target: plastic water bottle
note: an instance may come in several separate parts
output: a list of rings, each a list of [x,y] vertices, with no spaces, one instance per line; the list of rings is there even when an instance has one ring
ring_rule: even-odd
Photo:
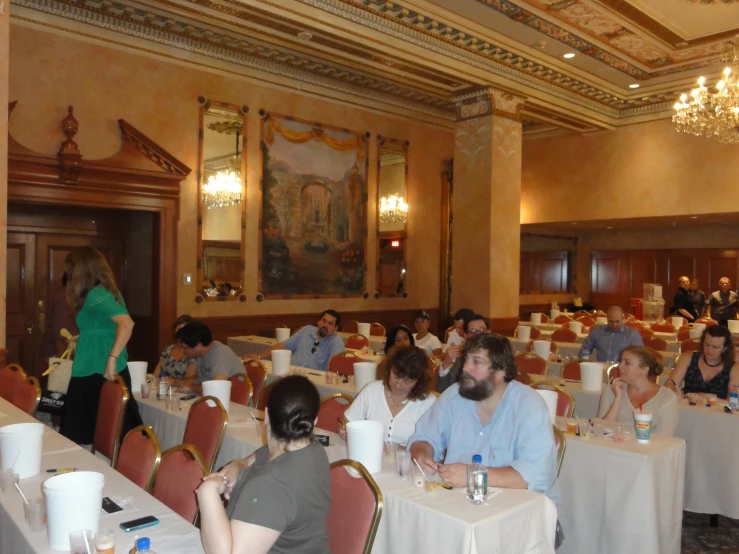
[[[481,455],[477,454],[473,456],[472,464],[467,469],[467,498],[469,502],[475,505],[480,505],[485,503],[487,492],[487,468],[482,463],[482,459]]]
[[[729,393],[729,407],[733,409],[739,409],[739,385],[733,385],[734,390]]]
[[[585,348],[582,352],[581,360],[587,361],[590,359],[590,355],[591,355],[590,351],[586,349]]]
[[[137,549],[135,554],[155,554],[150,548],[150,539],[145,537],[138,539],[136,543],[136,549]]]

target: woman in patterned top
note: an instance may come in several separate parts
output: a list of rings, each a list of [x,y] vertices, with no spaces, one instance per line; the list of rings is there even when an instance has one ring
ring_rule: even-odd
[[[190,379],[196,377],[196,360],[187,358],[177,343],[175,343],[166,347],[162,353],[159,361],[153,373],[155,377],[159,378],[182,379]],[[177,318],[173,326],[175,335],[177,331],[194,320],[190,315],[183,315]]]

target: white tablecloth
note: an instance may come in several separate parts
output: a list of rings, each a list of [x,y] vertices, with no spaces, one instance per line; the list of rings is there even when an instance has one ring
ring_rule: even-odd
[[[578,343],[555,342],[558,346],[558,356],[562,358],[566,357],[577,358],[582,345]],[[668,343],[668,350],[659,352],[664,357],[666,368],[670,369],[674,368],[675,362],[679,354],[679,347],[671,348],[672,345]],[[524,352],[529,343],[519,340],[515,338],[509,338],[514,353]],[[547,374],[554,374],[551,368],[552,364],[550,361],[550,367]]]
[[[635,442],[633,428],[625,443],[616,444],[609,438],[590,438],[586,440],[567,434],[567,447],[559,479],[560,490],[563,498],[560,514],[565,540],[557,554],[676,554],[680,553],[685,467],[685,442],[678,438],[653,435],[650,444],[642,445]]]
[[[390,473],[386,465],[385,470],[373,476],[383,492],[383,512],[373,549],[373,553],[448,552],[474,554],[480,552],[552,554],[557,513],[554,504],[544,495],[524,490],[503,490],[488,499],[488,505],[474,506],[468,503],[462,490],[439,489],[431,495]],[[259,436],[249,413],[262,414],[249,408],[232,404],[228,427],[216,468],[235,458],[248,456],[263,444]],[[140,401],[140,411],[145,422],[155,428],[163,448],[177,444],[182,440],[187,412],[192,402],[183,403],[183,409],[177,414],[164,411],[164,403],[151,398]],[[319,431],[330,436],[331,446],[327,448],[328,460],[335,461],[346,457],[346,446],[338,435]]]
[[[128,498],[136,508],[101,517],[99,529],[110,528],[116,530],[116,551],[125,554],[134,546],[136,536],[150,538],[152,549],[159,554],[203,554],[198,530],[164,505],[92,454],[47,427],[44,434],[41,471],[39,475],[20,481],[20,487],[28,499],[41,497],[42,482],[53,475],[45,472],[47,468],[74,467],[79,470],[100,472],[106,477],[102,496],[109,496],[115,501],[122,498]],[[46,531],[31,533],[25,520],[22,500],[18,494],[2,492],[0,496],[0,551],[4,554],[52,554],[57,552],[49,547]],[[0,426],[36,421],[32,418],[0,398]],[[137,532],[125,533],[119,527],[120,523],[152,514],[161,521],[158,525]]]
[[[663,339],[667,342],[667,352],[679,353],[680,343],[677,342],[677,333],[657,332],[653,332],[653,337]],[[541,340],[551,340],[551,337],[554,331],[561,328],[561,325],[549,323],[545,324],[538,324],[534,325],[529,322],[519,322],[519,325],[529,325],[541,330]],[[587,335],[582,334],[577,336],[576,344],[580,345],[582,344]],[[563,344],[574,344],[576,343],[559,343],[561,349]]]

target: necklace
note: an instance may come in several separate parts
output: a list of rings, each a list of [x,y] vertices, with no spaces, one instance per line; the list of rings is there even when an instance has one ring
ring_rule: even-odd
[[[720,359],[718,363],[711,365],[713,364],[710,364],[705,356],[705,354],[703,354],[703,360],[706,365],[712,368],[713,368],[717,367],[723,363],[723,360]]]
[[[390,389],[386,389],[386,394],[389,401],[394,405],[399,407],[404,405],[408,402],[408,398],[407,398],[399,403],[396,403],[393,399],[391,395]]]

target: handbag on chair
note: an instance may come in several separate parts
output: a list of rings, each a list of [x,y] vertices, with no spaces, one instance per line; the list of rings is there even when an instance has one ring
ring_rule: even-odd
[[[73,363],[71,358],[76,346],[76,342],[70,333],[66,329],[62,329],[59,334],[69,341],[69,345],[63,354],[57,358],[49,358],[49,367],[41,376],[48,376],[47,389],[42,392],[42,397],[38,406],[38,411],[55,414],[61,413],[71,377]]]

